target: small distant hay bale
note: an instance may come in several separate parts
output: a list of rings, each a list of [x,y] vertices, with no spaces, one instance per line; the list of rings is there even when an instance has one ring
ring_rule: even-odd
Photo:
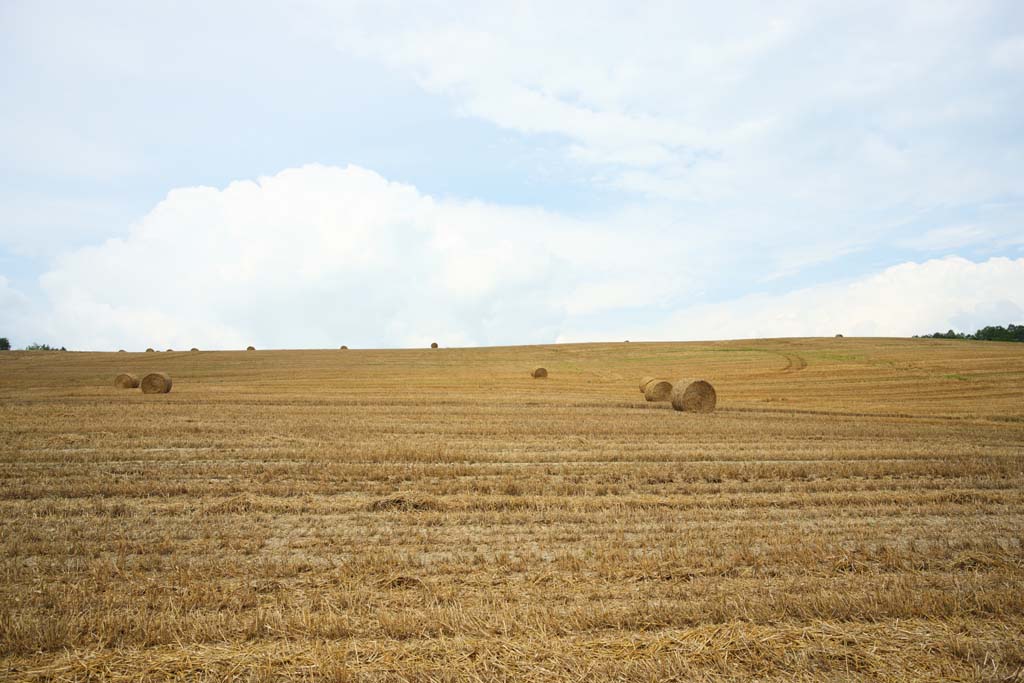
[[[255,347],[250,345],[251,346],[248,346],[246,350],[249,351],[254,351],[256,350]]]
[[[835,338],[842,338],[845,336],[842,334],[837,334],[836,333]]]
[[[654,379],[645,386],[644,393],[645,400],[651,402],[669,401],[674,386],[666,380]]]
[[[127,352],[123,349],[119,349],[118,352],[121,353]]]
[[[531,373],[531,377],[535,378],[547,378],[548,374],[547,370],[542,367],[536,367]]]
[[[340,345],[340,350],[348,350],[348,349],[347,345],[342,345],[341,347]]]
[[[435,349],[439,348],[439,346],[437,342],[432,342],[430,347],[431,349]]]
[[[641,393],[644,393],[646,387],[648,383],[654,380],[654,377],[648,376],[644,376],[640,381],[639,389]]]
[[[151,353],[156,351],[152,348],[147,348],[146,351],[147,353]]]
[[[125,389],[137,388],[140,386],[140,382],[136,375],[128,373],[120,373],[115,377],[114,384],[116,388]]]
[[[717,399],[715,388],[708,381],[698,380],[688,383],[684,380],[679,380],[676,384],[671,394],[671,402],[674,409],[678,411],[707,413],[715,410]]]
[[[190,350],[190,352],[198,352],[199,350],[198,348],[194,347],[193,346]]]
[[[167,352],[173,352],[173,349],[171,348],[166,349]]]
[[[157,372],[146,375],[141,382],[141,388],[143,393],[148,394],[155,394],[168,393],[171,391],[172,383],[170,376],[165,373]]]
[[[373,502],[368,505],[367,509],[371,511],[422,511],[443,510],[443,505],[431,498],[418,494],[403,494],[399,493]]]

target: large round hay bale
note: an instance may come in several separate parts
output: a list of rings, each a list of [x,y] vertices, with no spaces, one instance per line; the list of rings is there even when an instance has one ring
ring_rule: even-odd
[[[167,352],[173,352],[173,349],[171,348],[166,349]]]
[[[190,350],[190,352],[198,352],[199,350],[198,348],[194,347],[193,346]]]
[[[140,384],[139,380],[135,375],[128,373],[120,373],[115,378],[114,383],[115,387],[123,389],[138,388]]]
[[[545,378],[549,375],[546,369],[542,367],[538,367],[531,372],[531,376],[536,379],[537,378]]]
[[[641,393],[643,393],[648,383],[652,381],[655,378],[650,376],[644,376],[640,381],[639,389]]]
[[[644,390],[644,396],[646,401],[657,402],[669,400],[672,392],[673,386],[669,381],[658,379],[654,379],[647,384]]]
[[[157,372],[146,375],[141,382],[141,388],[143,393],[148,394],[169,393],[172,386],[172,380],[168,374]]]
[[[434,349],[440,348],[437,342],[432,342],[431,344],[431,348]]]
[[[246,350],[249,351],[254,351],[256,350],[255,347],[250,345],[251,346],[248,346]]]
[[[147,348],[146,351],[148,353],[155,352],[153,348]]]
[[[697,412],[711,412],[715,410],[717,399],[716,391],[709,382],[702,380],[690,382],[681,380],[676,383],[671,395],[671,402],[674,409],[678,411]]]
[[[341,347],[340,345],[340,350],[348,350],[348,349],[347,345],[342,345]]]

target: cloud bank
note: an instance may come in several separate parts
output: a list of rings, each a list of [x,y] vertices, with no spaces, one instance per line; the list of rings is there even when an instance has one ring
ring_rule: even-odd
[[[899,265],[867,277],[775,294],[760,294],[698,306],[708,282],[729,277],[746,259],[727,242],[703,241],[657,223],[656,216],[625,213],[600,221],[578,220],[540,209],[436,199],[363,168],[309,165],[251,181],[234,182],[223,189],[200,187],[173,190],[124,237],[64,254],[41,279],[46,305],[32,309],[26,299],[0,279],[1,324],[29,330],[32,338],[82,349],[200,348],[377,346],[476,345],[629,339],[701,339],[762,336],[853,335],[907,335],[955,326],[965,328],[1020,318],[1024,310],[1024,259],[995,258],[979,263],[955,257]]]

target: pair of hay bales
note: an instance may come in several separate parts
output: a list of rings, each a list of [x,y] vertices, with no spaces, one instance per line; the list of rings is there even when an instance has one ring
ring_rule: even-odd
[[[116,376],[114,381],[115,387],[123,389],[140,388],[144,394],[156,394],[169,393],[172,386],[172,381],[169,375],[165,373],[156,372],[147,374],[141,381],[135,375],[128,373],[121,373]]]
[[[673,384],[667,380],[645,377],[640,382],[640,389],[644,394],[645,400],[653,402],[670,401],[674,409],[678,411],[695,412],[713,412],[717,403],[717,395],[713,386],[705,380],[688,381],[684,380],[679,380]]]

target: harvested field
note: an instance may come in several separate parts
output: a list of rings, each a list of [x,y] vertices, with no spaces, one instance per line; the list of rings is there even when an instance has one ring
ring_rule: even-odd
[[[849,338],[733,342],[594,344],[481,349],[221,352],[165,354],[2,352],[0,360],[0,678],[22,681],[194,681],[670,680],[849,681],[1016,680],[1024,659],[1024,344]],[[706,378],[718,391],[715,413],[681,413],[636,393],[643,376]],[[164,370],[174,378],[173,392],[157,397],[116,389],[109,380],[125,367],[140,375]],[[538,383],[523,370],[541,363],[552,373]]]

